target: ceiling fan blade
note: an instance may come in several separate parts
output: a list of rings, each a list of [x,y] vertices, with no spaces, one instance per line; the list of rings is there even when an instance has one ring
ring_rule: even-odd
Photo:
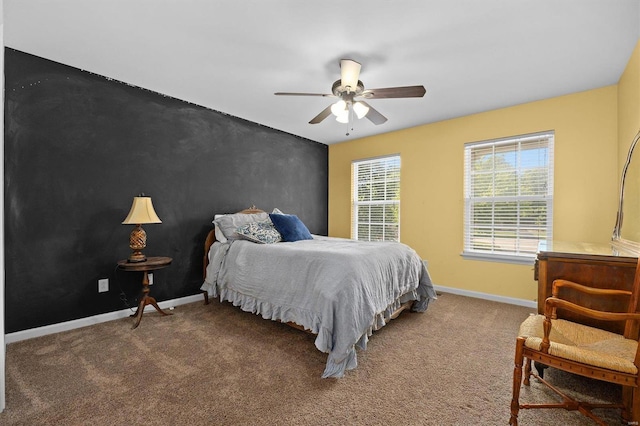
[[[367,107],[369,108],[368,112],[365,117],[370,120],[370,121],[376,125],[379,125],[385,123],[388,119],[370,105],[367,103],[363,101],[359,101]]]
[[[273,94],[275,95],[282,96],[312,96],[331,97],[335,97],[335,95],[331,94],[327,94],[307,93],[285,92],[277,92]]]
[[[333,105],[330,105],[326,108],[316,116],[310,121],[309,120],[309,124],[317,124],[321,122],[331,114],[331,106]]]
[[[343,59],[340,61],[341,75],[341,85],[345,87],[349,86],[353,91],[357,88],[361,66],[361,64],[355,61],[348,59]]]
[[[364,91],[361,96],[362,96],[368,99],[397,98],[419,97],[423,97],[427,90],[421,85],[418,86],[414,86],[396,87],[389,88],[369,89]]]

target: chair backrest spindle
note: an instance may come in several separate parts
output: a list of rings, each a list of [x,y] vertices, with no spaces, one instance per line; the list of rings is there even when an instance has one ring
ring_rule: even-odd
[[[631,291],[631,295],[628,309],[626,313],[634,313],[638,312],[639,303],[640,299],[640,257],[639,257],[634,279],[633,285]],[[631,339],[638,340],[639,336],[639,325],[637,320],[627,320],[625,324],[624,337]]]

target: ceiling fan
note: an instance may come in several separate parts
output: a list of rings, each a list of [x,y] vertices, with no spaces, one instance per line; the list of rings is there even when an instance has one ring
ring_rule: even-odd
[[[334,97],[340,98],[337,102],[329,106],[308,122],[312,124],[317,124],[321,122],[333,113],[337,121],[343,123],[351,123],[354,113],[358,119],[365,117],[377,126],[387,121],[387,118],[363,100],[357,98],[372,99],[396,98],[423,97],[426,91],[423,85],[372,89],[365,89],[363,84],[359,79],[361,64],[351,59],[342,59],[340,63],[341,73],[341,79],[334,82],[332,86],[332,94],[327,94],[280,92],[276,92],[275,95],[288,96],[311,96]]]

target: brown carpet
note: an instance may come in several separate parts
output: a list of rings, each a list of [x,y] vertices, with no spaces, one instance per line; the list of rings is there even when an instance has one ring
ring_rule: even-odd
[[[508,424],[515,341],[518,326],[531,309],[443,293],[424,314],[405,313],[372,336],[367,351],[358,351],[359,366],[341,379],[320,379],[327,356],[315,349],[313,336],[215,301],[207,306],[195,303],[176,307],[171,317],[146,312],[138,329],[132,330],[129,318],[11,344],[7,348],[7,408],[0,415],[0,425],[436,425],[504,425]],[[577,413],[560,410],[522,410],[520,425],[593,425],[592,421]],[[619,388],[549,370],[546,375],[557,385],[603,399],[619,397]],[[540,384],[532,383],[531,389],[523,389],[523,400],[539,402],[545,391]],[[611,424],[619,423],[619,411],[609,411]]]

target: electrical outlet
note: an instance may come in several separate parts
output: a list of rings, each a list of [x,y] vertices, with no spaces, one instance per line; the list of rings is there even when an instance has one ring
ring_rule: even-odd
[[[109,291],[109,280],[107,279],[99,279],[98,282],[98,292],[100,293]]]
[[[153,280],[153,273],[148,273],[148,277],[149,285],[152,285],[154,281]]]

